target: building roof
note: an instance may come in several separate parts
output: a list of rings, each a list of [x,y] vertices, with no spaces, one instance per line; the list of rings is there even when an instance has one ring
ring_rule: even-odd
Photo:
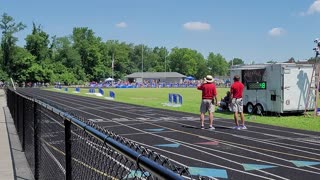
[[[292,63],[266,63],[264,64],[256,64],[242,65],[238,65],[232,66],[230,70],[250,70],[259,69],[263,69],[267,67],[277,65],[289,67],[310,67],[313,65],[311,64],[304,64],[300,63],[302,64]]]
[[[186,76],[176,72],[142,72],[144,73],[140,72],[135,72],[137,73],[133,73],[124,77],[129,78],[143,78],[141,77],[146,78],[185,78]]]

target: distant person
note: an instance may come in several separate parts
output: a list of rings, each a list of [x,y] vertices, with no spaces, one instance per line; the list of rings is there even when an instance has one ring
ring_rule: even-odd
[[[200,113],[201,129],[204,129],[204,123],[205,113],[208,112],[209,114],[209,128],[210,130],[214,130],[215,129],[213,126],[213,114],[215,110],[215,105],[217,105],[217,93],[215,84],[213,83],[214,81],[212,76],[211,75],[207,75],[204,79],[204,82],[197,86],[197,89],[202,91],[202,99],[200,107]]]
[[[220,104],[220,106],[219,107],[223,110],[229,110],[230,103],[231,99],[231,95],[230,91],[227,91],[226,95],[225,97],[221,99]]]
[[[234,117],[235,125],[236,125],[233,129],[239,130],[246,129],[248,129],[247,128],[244,123],[245,123],[243,111],[243,101],[242,96],[243,98],[244,85],[240,82],[240,78],[239,75],[235,75],[233,79],[234,81],[234,82],[231,86],[230,90],[231,96],[231,108],[234,113]],[[239,126],[238,117],[238,113],[240,113],[241,123]]]

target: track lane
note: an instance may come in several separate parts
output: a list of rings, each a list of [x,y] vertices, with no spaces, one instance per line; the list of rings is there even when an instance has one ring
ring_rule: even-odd
[[[147,128],[155,128],[164,127],[178,132],[173,139],[171,136],[167,137],[167,135],[174,134],[169,131],[160,137],[158,141],[171,138],[175,141],[181,142],[181,144],[186,144],[187,149],[182,152],[189,152],[190,149],[194,149],[191,154],[186,154],[184,156],[188,157],[192,154],[198,154],[200,148],[203,155],[204,148],[201,146],[196,146],[192,143],[188,143],[191,138],[185,134],[196,134],[196,135],[205,139],[209,139],[213,136],[219,140],[220,144],[223,139],[223,137],[232,134],[232,140],[236,141],[236,143],[232,143],[235,147],[228,149],[235,149],[236,152],[230,151],[229,154],[235,154],[240,151],[240,152],[245,150],[237,147],[239,144],[244,144],[247,142],[242,142],[243,137],[258,136],[261,138],[267,139],[271,137],[265,137],[260,131],[254,132],[255,128],[265,129],[274,132],[274,131],[258,124],[250,124],[250,131],[246,131],[236,132],[232,130],[224,128],[218,129],[214,132],[201,131],[195,128],[184,128],[193,126],[195,127],[199,124],[197,116],[185,113],[181,113],[161,110],[156,109],[148,112],[151,114],[158,115],[147,120],[145,116],[139,117],[146,119],[138,120],[132,116],[141,116],[141,113],[151,108],[128,105],[111,101],[107,103],[102,100],[71,96],[67,94],[47,92],[43,93],[40,91],[42,97],[51,97],[51,101],[58,102],[57,98],[65,105],[64,107],[71,109],[75,112],[82,113],[88,118],[97,119],[97,115],[105,119],[98,124],[108,125],[108,128],[114,128],[113,131],[116,130],[121,134],[121,128],[115,126],[120,123],[118,121],[114,122],[114,118],[123,118],[120,125],[121,126],[128,122],[130,127],[135,127],[138,132],[133,131],[132,133],[145,133],[150,136],[150,133],[141,131],[144,127],[140,125],[147,125]],[[299,134],[290,132],[293,130],[283,128],[285,129],[276,129],[280,133],[279,137],[284,137],[290,135],[294,135],[294,138],[299,138],[314,137],[317,133],[307,133],[303,131],[298,131]],[[234,155],[226,158],[225,157],[226,163],[222,162],[221,157],[220,158],[221,164],[226,164],[226,167],[236,166],[233,168],[244,169],[241,165],[244,160],[237,158]],[[286,175],[285,173],[283,177],[276,175],[280,172],[268,169],[268,170],[254,172],[258,175],[261,174],[277,179],[285,179]],[[126,133],[134,139],[141,140],[146,136],[145,134],[141,137],[128,133],[128,129],[124,129],[122,134]],[[220,120],[215,120],[216,124],[222,124],[227,127],[231,125],[232,121]],[[182,124],[179,121],[179,117],[194,117],[194,119],[184,120]],[[232,170],[228,172],[229,177],[233,177],[236,175],[240,177],[239,173],[236,173]],[[168,117],[161,120],[162,121],[151,120],[160,116]],[[129,109],[126,115],[121,115],[125,109]],[[186,139],[177,139],[177,137],[186,137]],[[208,155],[203,158],[203,159],[208,161]],[[72,101],[76,104],[67,104]],[[178,126],[177,122],[184,125]],[[155,148],[149,143],[150,148]],[[289,172],[286,167],[284,172]],[[259,159],[253,162],[261,161],[261,159]],[[208,154],[213,153],[210,150]],[[245,160],[248,162],[248,156]],[[176,119],[172,120],[175,115]],[[248,174],[243,172],[240,174]],[[308,173],[304,176],[308,177]],[[222,137],[219,137],[219,132]],[[200,157],[199,160],[203,161]],[[40,92],[38,95],[40,98]],[[110,113],[111,110],[114,113]],[[224,151],[229,148],[225,148]],[[214,153],[218,153],[216,150]],[[193,139],[195,135],[192,136]],[[176,153],[181,153],[180,151]],[[299,172],[301,173],[306,171]]]

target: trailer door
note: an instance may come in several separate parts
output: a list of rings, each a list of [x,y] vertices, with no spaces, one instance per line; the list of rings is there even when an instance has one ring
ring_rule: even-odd
[[[287,67],[283,67],[283,82],[282,86],[283,92],[283,110],[284,112],[293,111],[304,111],[305,107],[308,88],[310,81],[312,70],[311,68],[306,68],[300,67],[299,69],[296,65],[295,67],[285,66]]]

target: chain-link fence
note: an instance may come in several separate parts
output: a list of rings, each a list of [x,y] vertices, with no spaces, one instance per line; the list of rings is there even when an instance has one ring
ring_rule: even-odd
[[[119,136],[88,121],[74,114],[70,114],[53,107],[54,105],[46,103],[18,93],[9,88],[7,90],[7,103],[14,120],[21,143],[27,159],[33,173],[36,179],[210,179],[206,177],[197,177],[190,175],[188,168],[169,159],[126,138]]]

